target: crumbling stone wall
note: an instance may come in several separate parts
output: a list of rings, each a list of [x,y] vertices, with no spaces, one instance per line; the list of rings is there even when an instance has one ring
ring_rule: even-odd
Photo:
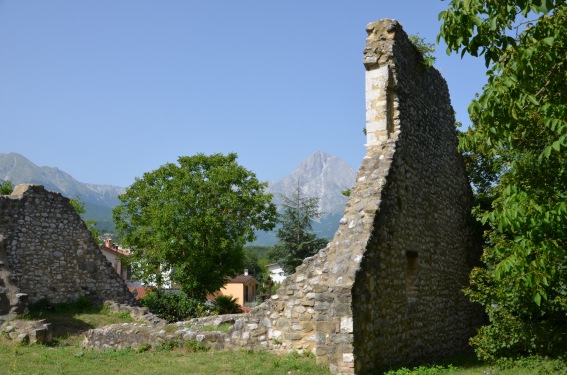
[[[20,292],[28,295],[30,303],[46,298],[54,303],[69,302],[85,296],[101,301],[112,300],[123,303],[134,303],[134,299],[124,283],[116,273],[99,249],[81,218],[75,211],[67,199],[60,194],[45,190],[41,185],[18,185],[11,195],[0,195],[0,238],[3,238],[4,266],[10,270],[13,284]]]
[[[468,349],[468,339],[482,322],[481,310],[467,301],[461,290],[467,285],[470,270],[479,258],[479,248],[473,234],[471,217],[472,195],[462,158],[458,153],[454,117],[446,84],[437,70],[424,66],[419,55],[397,22],[383,21],[368,25],[368,37],[364,55],[367,79],[367,123],[374,124],[374,134],[369,135],[367,156],[379,160],[389,159],[388,166],[375,165],[383,185],[376,197],[379,201],[373,227],[353,287],[354,354],[357,372],[367,373],[402,364],[414,364],[418,361],[434,359]],[[386,110],[373,113],[371,109],[385,106]]]
[[[311,350],[319,363],[327,363],[334,373],[378,373],[396,366],[410,364],[468,350],[468,339],[482,322],[482,312],[466,300],[461,291],[468,283],[468,273],[480,255],[472,231],[470,215],[472,195],[462,159],[457,150],[455,121],[446,83],[435,69],[424,66],[422,58],[397,21],[387,19],[367,25],[368,38],[363,57],[366,69],[367,153],[362,163],[339,229],[327,247],[305,261],[268,302],[252,311],[232,333],[232,339],[246,346],[258,346],[280,351]]]

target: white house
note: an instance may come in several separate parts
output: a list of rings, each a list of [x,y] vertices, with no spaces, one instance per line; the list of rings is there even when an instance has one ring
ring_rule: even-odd
[[[270,273],[269,275],[272,280],[276,283],[281,283],[286,277],[285,273],[283,270],[281,266],[276,263],[272,264],[268,264],[267,267]]]
[[[128,281],[130,277],[128,267],[124,264],[123,259],[130,256],[129,250],[121,248],[117,245],[112,243],[110,238],[106,238],[104,245],[99,246],[101,251],[112,265],[114,269],[117,273],[124,281]]]

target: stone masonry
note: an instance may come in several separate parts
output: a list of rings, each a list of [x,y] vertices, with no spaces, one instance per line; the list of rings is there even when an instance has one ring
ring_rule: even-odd
[[[18,185],[11,195],[0,195],[0,262],[0,269],[10,273],[3,284],[10,283],[2,287],[11,292],[0,296],[0,307],[6,305],[13,309],[17,307],[17,298],[27,295],[31,303],[45,298],[54,303],[71,302],[85,295],[99,301],[112,300],[123,303],[134,303],[134,298],[100,250],[80,217],[75,211],[67,198],[58,193],[48,191],[39,185]],[[3,308],[0,315],[7,315],[9,309]]]
[[[230,346],[261,348],[277,352],[311,351],[319,364],[328,365],[334,374],[377,374],[392,368],[428,361],[469,350],[468,339],[482,323],[483,314],[480,308],[468,302],[461,290],[467,286],[469,272],[479,259],[480,251],[473,233],[471,216],[472,194],[462,158],[458,152],[454,115],[445,81],[435,69],[424,65],[422,58],[397,21],[386,19],[368,25],[364,62],[366,70],[367,150],[338,229],[332,241],[316,255],[305,260],[268,301],[236,319],[229,333]],[[97,336],[91,331],[85,343],[87,347],[106,342],[102,329]]]

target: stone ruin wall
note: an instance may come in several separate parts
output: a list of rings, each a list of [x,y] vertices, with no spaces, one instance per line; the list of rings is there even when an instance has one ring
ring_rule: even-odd
[[[10,273],[10,287],[12,299],[16,289],[22,294],[27,294],[31,303],[45,298],[54,303],[71,302],[85,295],[99,301],[112,300],[127,304],[134,303],[134,299],[124,282],[117,274],[101,252],[81,218],[75,211],[67,198],[58,193],[48,191],[39,185],[18,185],[11,195],[0,195],[0,259],[4,264],[0,266]],[[0,293],[0,305],[10,299],[8,295]],[[5,315],[7,311],[0,311],[0,315]]]
[[[366,373],[402,364],[414,364],[421,360],[430,360],[468,349],[468,341],[482,322],[482,310],[468,301],[461,291],[468,283],[469,271],[480,259],[480,247],[474,235],[471,211],[473,199],[463,160],[458,152],[454,113],[446,83],[437,70],[425,67],[419,55],[398,23],[389,19],[368,25],[368,37],[364,55],[367,78],[367,125],[375,131],[375,138],[369,137],[368,156],[379,159],[388,154],[394,154],[387,169],[377,165],[385,182],[378,197],[380,201],[371,235],[353,287],[354,354],[357,372]]]
[[[313,351],[319,364],[328,364],[333,373],[358,374],[377,373],[401,365],[409,365],[469,350],[468,341],[482,322],[482,311],[467,301],[461,290],[468,284],[468,275],[480,254],[473,235],[471,217],[472,194],[462,158],[458,153],[454,114],[445,81],[435,69],[425,67],[419,54],[397,21],[387,19],[367,25],[368,36],[364,56],[366,70],[367,122],[367,150],[338,230],[331,242],[315,256],[308,258],[284,282],[276,295],[237,322],[231,332],[231,340],[244,346],[265,348],[276,351]]]

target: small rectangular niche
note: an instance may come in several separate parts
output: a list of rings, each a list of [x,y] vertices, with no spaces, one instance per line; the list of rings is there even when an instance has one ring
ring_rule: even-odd
[[[417,283],[418,263],[418,252],[415,250],[406,250],[405,254],[406,256],[406,295],[408,303],[412,305],[416,303],[418,295]]]

